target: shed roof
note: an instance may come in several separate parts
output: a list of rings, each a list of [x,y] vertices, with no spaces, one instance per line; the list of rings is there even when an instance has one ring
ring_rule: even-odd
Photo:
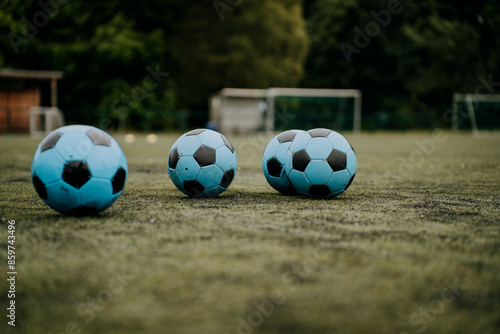
[[[261,98],[265,97],[265,90],[259,89],[252,89],[232,88],[223,88],[219,93],[219,95],[226,97],[247,98]]]
[[[24,79],[39,80],[62,79],[65,73],[61,71],[51,71],[29,70],[7,69],[0,69],[0,78]]]

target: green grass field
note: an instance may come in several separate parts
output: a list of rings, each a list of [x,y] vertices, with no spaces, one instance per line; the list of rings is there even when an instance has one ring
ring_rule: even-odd
[[[236,148],[240,168],[231,187],[217,198],[200,200],[188,198],[173,186],[166,171],[167,154],[177,135],[160,135],[157,144],[148,144],[140,134],[134,144],[124,144],[123,135],[116,135],[128,159],[129,174],[124,193],[113,206],[98,216],[78,218],[62,216],[49,208],[37,197],[30,180],[31,159],[39,142],[26,136],[0,135],[0,246],[3,254],[7,253],[7,220],[16,220],[16,328],[7,325],[7,259],[3,256],[0,289],[2,313],[1,333],[291,333],[500,333],[500,139],[476,140],[469,134],[446,133],[432,137],[430,133],[346,135],[356,150],[358,161],[357,177],[346,193],[330,201],[283,196],[275,192],[264,179],[260,165],[261,155],[270,136],[228,136]]]

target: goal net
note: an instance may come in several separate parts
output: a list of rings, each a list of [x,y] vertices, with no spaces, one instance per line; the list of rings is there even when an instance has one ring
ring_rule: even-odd
[[[359,132],[361,127],[361,93],[359,90],[341,89],[310,89],[288,88],[271,88],[266,91],[267,111],[265,114],[265,128],[269,131],[280,131],[288,129],[308,129],[321,127],[337,130]]]
[[[474,136],[476,137],[496,135],[500,134],[500,95],[488,94],[454,94],[453,98],[452,115],[452,130],[471,130]]]

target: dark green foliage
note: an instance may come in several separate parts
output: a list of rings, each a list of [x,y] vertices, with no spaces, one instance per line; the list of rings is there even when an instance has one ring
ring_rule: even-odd
[[[362,47],[357,47],[357,51],[350,54],[350,64],[346,61],[340,45],[345,42],[355,47],[356,27],[366,34],[365,25],[375,21],[372,11],[378,13],[383,10],[387,11],[390,1],[384,0],[359,1],[319,0],[308,2],[308,27],[311,45],[306,67],[306,76],[302,84],[308,87],[358,88],[363,92],[363,112],[369,116],[377,112],[386,112],[396,124],[379,124],[388,128],[431,127],[443,125],[442,115],[450,107],[452,94],[456,92],[474,92],[480,83],[478,76],[486,78],[492,73],[494,81],[499,81],[500,33],[500,4],[495,1],[476,1],[469,3],[452,3],[433,1],[401,1],[399,14],[392,14],[386,25]],[[376,119],[364,125],[372,127]],[[483,87],[481,92],[488,93],[487,89]],[[363,44],[362,38],[357,45]],[[500,91],[499,84],[496,94]]]
[[[230,12],[226,12],[224,21],[219,21],[212,5],[212,1],[199,4],[191,4],[186,12],[186,17],[178,26],[178,38],[181,55],[180,65],[184,70],[179,82],[181,87],[186,88],[180,91],[180,95],[186,95],[183,100],[191,99],[195,104],[206,105],[207,96],[217,90],[225,87],[266,88],[273,86],[296,86],[303,75],[303,62],[306,56],[308,42],[300,2],[296,0],[280,1],[267,1],[247,0]]]
[[[43,10],[38,3],[15,1],[3,5],[0,14],[0,26],[5,33],[0,42],[0,67],[61,70],[66,75],[60,87],[60,104],[63,109],[96,108],[105,110],[108,119],[128,118],[133,110],[174,110],[178,106],[205,111],[208,95],[225,86],[258,87],[297,85],[303,74],[303,64],[307,51],[307,37],[299,0],[258,2],[248,0],[234,11],[226,13],[224,22],[220,22],[211,0],[187,5],[177,1],[164,2],[149,0],[140,2],[100,1],[92,0],[84,2],[72,1],[58,7],[43,26],[30,38],[23,37],[24,17],[33,23],[33,15]],[[153,89],[147,89],[145,96],[140,90],[147,85],[143,80],[149,73],[147,67],[170,73]],[[9,39],[12,33],[19,35],[23,43],[15,42],[13,46]],[[160,129],[172,128],[159,118]],[[103,116],[93,115],[94,120]]]
[[[500,16],[500,2],[492,0],[455,3],[431,0],[417,1],[401,1],[396,14],[361,47],[356,47],[357,28],[366,34],[366,25],[375,22],[374,14],[384,19],[381,11],[389,9],[390,0],[323,0],[217,1],[230,9],[218,14],[212,0],[194,2],[150,0],[138,2],[113,0],[107,1],[78,1],[46,0],[50,13],[46,14],[38,1],[13,0],[0,4],[0,68],[50,69],[65,71],[65,77],[59,86],[59,101],[68,121],[114,127],[159,130],[187,126],[187,120],[172,110],[199,110],[201,115],[188,121],[197,127],[206,121],[207,100],[210,94],[224,87],[261,88],[276,86],[361,89],[363,93],[364,128],[405,128],[416,127],[431,128],[445,125],[442,115],[449,108],[452,93],[459,92],[499,93],[500,87]],[[152,69],[166,73],[159,81],[144,81]],[[344,54],[347,43],[356,48],[347,61]],[[34,17],[43,18],[44,14],[47,21],[34,26]],[[308,124],[300,115],[294,115],[297,123]],[[329,111],[318,110],[312,117],[321,117]],[[351,128],[350,124],[334,124],[339,128]],[[491,82],[485,87],[480,78]],[[77,112],[85,109],[85,115]],[[390,117],[384,121],[384,114]]]

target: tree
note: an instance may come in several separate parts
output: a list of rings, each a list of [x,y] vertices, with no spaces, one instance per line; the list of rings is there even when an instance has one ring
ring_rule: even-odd
[[[72,2],[54,1],[25,3],[17,0],[11,6],[4,5],[0,14],[2,18],[2,28],[9,32],[0,41],[1,54],[0,63],[1,67],[60,70],[65,72],[64,82],[60,87],[60,104],[62,108],[99,108],[112,110],[112,101],[124,95],[130,95],[133,88],[142,85],[143,77],[148,74],[146,68],[160,64],[166,68],[166,60],[172,51],[172,46],[164,43],[164,33],[158,29],[151,30],[146,33],[136,30],[134,20],[129,18],[125,13],[120,11],[120,2],[115,0],[103,2],[94,0],[83,2]],[[148,97],[135,100],[137,108],[156,107],[160,104],[173,107],[175,99],[171,92],[173,85],[170,83],[148,93]],[[20,35],[21,41],[14,45],[8,36]]]
[[[255,0],[230,1],[224,0],[213,0],[187,4],[183,1],[146,0],[138,2],[112,0],[104,2],[95,0],[83,2],[48,0],[44,3],[15,0],[3,4],[0,13],[0,24],[2,31],[13,32],[22,37],[25,26],[24,17],[32,21],[34,15],[44,11],[48,19],[38,31],[18,45],[17,51],[13,48],[6,34],[0,42],[0,67],[61,70],[65,72],[64,84],[60,88],[60,105],[64,108],[91,108],[112,109],[113,102],[125,95],[129,95],[136,86],[140,86],[148,65],[152,67],[161,64],[163,71],[170,73],[166,84],[148,94],[147,98],[133,101],[136,108],[171,108],[179,106],[206,110],[207,98],[212,92],[227,86],[263,88],[271,86],[296,86],[303,75],[303,64],[307,51],[308,42],[300,0],[272,0],[261,3]],[[220,5],[229,10],[223,13],[221,18]],[[44,9],[49,2],[49,13]]]
[[[254,0],[246,0],[223,13],[222,22],[214,5],[228,4],[232,2],[221,1],[217,2],[213,1],[190,5],[186,13],[185,19],[176,26],[176,34],[180,52],[180,71],[178,80],[182,100],[188,105],[201,108],[205,107],[208,95],[223,87],[264,88],[272,86],[296,86],[303,75],[303,63],[307,53],[308,41],[300,0],[273,0],[262,2]]]

